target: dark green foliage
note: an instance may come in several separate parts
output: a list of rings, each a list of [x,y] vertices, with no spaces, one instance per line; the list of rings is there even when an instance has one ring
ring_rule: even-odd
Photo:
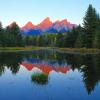
[[[94,33],[95,33],[94,41],[93,45],[95,48],[99,48],[100,50],[100,26],[99,26]]]
[[[6,68],[4,67],[6,67],[11,70],[12,73],[15,74],[19,71],[20,65],[21,61],[22,63],[23,57],[24,55],[20,53],[14,52],[8,52],[10,53],[6,52],[2,52],[1,54],[0,52],[0,75],[4,74],[2,73],[5,72]]]
[[[77,35],[78,33],[77,38],[75,44],[76,49],[77,48],[80,48],[85,47],[85,33],[83,32],[83,28],[79,25],[76,29],[77,31]]]
[[[9,26],[4,29],[3,30],[1,23],[0,26],[0,46],[3,47],[13,47],[20,46],[24,46],[23,38],[21,34],[20,29],[16,23],[15,22],[13,23]]]
[[[48,83],[48,75],[44,73],[40,73],[42,74],[33,74],[31,77],[32,82],[36,82],[35,83],[43,85]]]
[[[39,38],[39,46],[44,46],[45,42],[45,40],[43,39],[45,39],[43,35],[40,35]]]
[[[4,31],[2,27],[2,23],[0,21],[0,46],[4,47],[5,45],[4,44],[5,40],[3,39],[4,37]]]
[[[11,46],[23,46],[23,39],[21,34],[20,29],[16,23],[15,22],[13,23],[9,26],[9,31],[11,31],[7,34],[9,34],[11,39],[10,38],[11,44]],[[8,31],[7,30],[7,32],[8,32]]]
[[[97,29],[98,23],[98,16],[96,12],[95,8],[92,7],[92,5],[89,5],[88,9],[85,16],[83,22],[84,20],[83,25],[86,38],[86,47],[88,48],[92,48],[93,46],[93,40],[95,33],[94,35],[95,31],[96,27]]]
[[[26,45],[30,45],[31,41],[30,37],[28,36],[27,36],[24,38],[25,42]]]
[[[75,43],[78,36],[78,33],[76,28],[73,28],[72,31],[71,31],[67,33],[66,34],[64,44],[65,47],[69,47],[74,48],[75,47]]]
[[[63,43],[64,39],[64,35],[62,33],[58,33],[60,34],[57,34],[56,39],[56,46],[59,47],[63,47],[64,45],[64,41]]]

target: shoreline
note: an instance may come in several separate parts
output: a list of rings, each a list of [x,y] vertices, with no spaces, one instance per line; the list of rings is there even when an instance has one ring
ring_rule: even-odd
[[[67,52],[74,53],[87,54],[99,54],[100,53],[100,49],[94,48],[59,48],[59,50],[67,53]]]
[[[43,48],[41,47],[33,47],[35,46],[31,47],[33,46],[30,46],[26,47],[0,47],[0,52],[16,52],[27,51],[38,50]]]
[[[66,48],[52,47],[39,47],[29,46],[27,47],[0,47],[0,52],[14,52],[27,51],[37,50],[44,49],[55,49],[55,50],[68,53],[68,52],[73,53],[80,53],[85,54],[83,53],[87,53],[91,54],[89,53],[96,54],[100,53],[100,49],[94,48]]]

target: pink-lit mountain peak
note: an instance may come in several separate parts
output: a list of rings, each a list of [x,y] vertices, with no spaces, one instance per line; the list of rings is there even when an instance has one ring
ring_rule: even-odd
[[[22,30],[34,29],[35,25],[33,25],[33,24],[30,20],[23,28],[22,26]]]
[[[34,27],[33,23],[30,21],[25,25],[29,27]]]
[[[46,29],[44,28],[49,28],[52,24],[52,22],[49,17],[48,17],[44,19],[41,23],[37,25],[37,28]]]
[[[69,25],[71,23],[66,20],[68,19],[62,19],[64,20],[60,21],[61,25]]]
[[[52,23],[50,19],[50,17],[46,17],[43,21],[42,23]]]

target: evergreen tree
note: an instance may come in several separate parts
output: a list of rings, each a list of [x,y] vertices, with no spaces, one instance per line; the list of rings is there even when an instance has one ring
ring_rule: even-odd
[[[23,46],[23,38],[21,34],[20,28],[19,27],[16,23],[15,21],[14,23],[12,23],[9,27],[10,34],[9,32],[11,42],[11,46]]]
[[[76,29],[78,34],[75,45],[76,48],[81,48],[85,46],[85,35],[83,31],[83,28],[79,25]]]
[[[43,46],[44,44],[44,39],[43,35],[40,35],[39,38],[39,46]]]
[[[86,37],[86,45],[84,45],[88,48],[92,48],[93,44],[93,38],[95,34],[94,33],[97,26],[97,22],[98,23],[96,10],[91,6],[93,5],[89,5],[88,9],[87,10],[86,14],[83,21],[84,21],[83,24],[84,30]]]
[[[75,28],[73,28],[72,31],[66,33],[65,40],[64,41],[64,45],[65,47],[69,47],[74,48],[75,47],[75,43],[77,39],[78,35],[77,29]]]
[[[0,23],[0,46],[2,46],[2,39],[3,31],[1,21]]]
[[[26,46],[30,46],[31,44],[31,40],[30,36],[25,36],[24,41],[25,39],[25,44]]]
[[[93,44],[95,48],[99,48],[100,50],[100,26],[96,29],[95,33],[94,44]]]
[[[97,18],[98,21],[97,26],[94,33],[95,34],[93,43],[93,47],[98,48],[100,49],[100,17],[98,13]]]
[[[6,42],[5,37],[7,35],[4,34],[4,30],[2,26],[2,23],[0,21],[0,45],[1,47],[5,47],[6,45],[5,44],[5,40]]]
[[[56,37],[56,46],[59,47],[63,47],[64,43],[63,40],[64,42],[64,37],[62,33],[58,33]]]

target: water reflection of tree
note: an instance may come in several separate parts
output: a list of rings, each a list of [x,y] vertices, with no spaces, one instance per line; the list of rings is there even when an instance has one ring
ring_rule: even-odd
[[[50,62],[48,61],[53,62],[54,62],[58,64],[59,66],[62,65],[66,64],[67,62],[66,57],[65,59],[65,54],[57,52],[53,50],[40,50],[42,51],[33,52],[33,55],[30,57],[27,58],[36,58],[40,60],[42,60],[46,62]]]
[[[1,76],[4,72],[5,71],[5,67],[6,67],[11,70],[13,74],[16,74],[19,70],[19,63],[21,63],[23,57],[22,54],[16,53],[8,53],[4,52],[6,53],[0,53],[0,74]]]
[[[99,73],[100,69],[100,55],[82,55],[84,56],[80,55],[71,55],[73,56],[66,59],[70,62],[69,63],[73,64],[72,65],[72,69],[73,69],[77,68],[79,71],[83,73],[83,81],[87,90],[88,94],[92,94],[91,93],[95,88],[95,87],[98,83],[100,79],[100,71]],[[70,59],[70,60],[67,59],[71,58]],[[85,66],[82,66],[83,65]]]
[[[86,55],[88,56],[83,57],[84,67],[80,68],[81,72],[83,72],[83,80],[85,84],[85,86],[89,94],[90,94],[93,89],[94,91],[95,86],[97,81],[95,75],[96,77],[96,75],[93,62],[93,58],[89,55]]]

